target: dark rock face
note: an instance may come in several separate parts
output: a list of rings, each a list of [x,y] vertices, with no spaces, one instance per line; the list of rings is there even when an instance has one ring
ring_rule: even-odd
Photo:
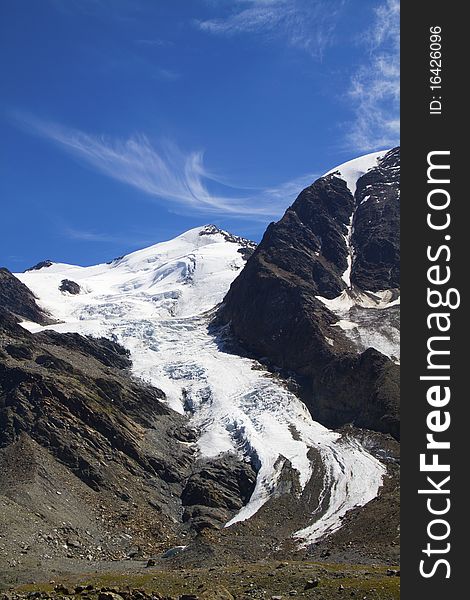
[[[42,324],[48,324],[53,322],[51,318],[37,305],[35,297],[28,287],[21,282],[6,268],[0,268],[0,306],[9,311],[20,318]]]
[[[316,400],[312,406],[314,416],[318,415],[320,419],[331,427],[339,427],[346,423],[353,423],[361,427],[392,434],[397,440],[400,434],[399,419],[399,369],[397,365],[374,348],[369,348],[360,354],[338,354],[320,371],[313,381],[313,395]]]
[[[92,357],[107,367],[113,367],[117,369],[125,369],[131,367],[130,353],[122,346],[106,338],[99,338],[85,337],[75,333],[58,333],[52,330],[35,334],[35,339],[40,340],[44,340],[46,343],[55,344],[74,352],[79,353],[86,357]]]
[[[306,287],[312,295],[320,295],[332,298],[338,295],[346,286],[341,277],[347,266],[347,257],[348,253],[344,237],[347,232],[347,225],[354,206],[354,200],[344,181],[333,176],[322,178],[304,190],[278,223],[270,224],[256,253],[256,261],[264,268],[277,271],[278,276],[295,286]],[[237,287],[238,281],[231,287]]]
[[[352,282],[360,289],[374,291],[396,288],[400,286],[400,242],[399,238],[400,224],[400,200],[399,179],[400,175],[399,154],[399,147],[388,153],[376,168],[367,173],[359,180],[355,196],[357,208],[353,224],[352,244],[355,250],[355,258],[351,275]]]
[[[239,460],[235,455],[226,454],[214,459],[201,461],[188,480],[182,494],[182,502],[185,509],[183,520],[191,520],[194,528],[199,531],[206,528],[218,528],[228,521],[233,514],[241,509],[249,500],[253,492],[256,482],[256,472],[251,464]]]
[[[46,261],[42,261],[31,267],[25,270],[28,271],[39,270],[43,268],[46,268],[52,266],[53,262],[49,260],[44,260]]]
[[[24,433],[51,452],[55,458],[70,469],[78,478],[97,491],[104,489],[117,495],[121,493],[120,472],[128,470],[145,478],[156,475],[158,458],[173,473],[173,479],[182,483],[187,475],[193,454],[172,437],[171,429],[184,427],[185,419],[175,414],[162,403],[164,396],[160,390],[132,380],[124,369],[130,364],[125,350],[112,342],[82,338],[77,334],[65,334],[62,345],[62,334],[47,331],[32,335],[2,314],[0,316],[0,343],[9,357],[0,361],[0,448],[15,442]],[[158,435],[158,442],[144,444],[140,441],[146,430],[152,430],[152,436]],[[115,455],[113,462],[115,468],[103,468],[103,458],[109,454]],[[91,348],[92,352],[84,354],[85,348]]]
[[[164,394],[159,390],[132,378],[128,370],[130,362],[126,351],[114,342],[48,331],[32,334],[22,328],[11,313],[1,310],[0,316],[0,531],[11,521],[13,529],[8,537],[9,542],[28,539],[39,554],[79,558],[124,558],[131,547],[138,546],[150,553],[159,552],[180,541],[181,517],[181,494],[195,462],[194,432],[188,428],[186,419],[163,404]],[[42,540],[41,531],[51,531],[50,538]],[[35,513],[43,515],[39,521]]]
[[[351,241],[354,249],[351,282],[355,291],[367,290],[374,291],[397,287],[399,276],[399,213],[398,170],[399,150],[395,149],[386,154],[378,166],[359,179],[354,199],[343,180],[333,173],[321,178],[302,192],[280,221],[269,225],[261,242],[231,287],[218,314],[216,322],[229,324],[233,335],[247,351],[281,371],[293,372],[302,383],[305,401],[316,419],[332,428],[353,421],[356,425],[398,435],[399,413],[399,367],[377,351],[370,349],[360,355],[338,327],[330,327],[339,320],[316,296],[335,298],[348,286],[342,277],[348,265],[349,248],[346,239],[348,225],[352,222]]]
[[[239,251],[244,255],[253,251],[256,247],[256,243],[252,241],[245,238],[240,237],[225,231],[212,224],[207,225],[200,231],[199,236],[204,237],[202,236],[210,235],[219,234],[223,236],[225,240],[232,243],[236,243],[242,246],[242,247]]]
[[[69,294],[76,295],[80,293],[81,289],[79,284],[71,280],[67,279],[63,279],[60,284],[59,289],[61,292],[68,292]]]

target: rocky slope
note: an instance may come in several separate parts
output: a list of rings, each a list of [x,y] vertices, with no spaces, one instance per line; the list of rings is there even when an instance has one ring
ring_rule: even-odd
[[[222,457],[201,465],[195,444],[196,432],[189,426],[187,418],[168,408],[162,391],[133,377],[130,372],[129,352],[112,340],[46,330],[33,334],[19,325],[17,316],[1,307],[0,319],[0,571],[30,569],[35,560],[111,560],[157,554],[190,538],[205,527],[220,527],[242,507],[253,491],[256,474],[251,465],[234,457]],[[8,288],[19,292],[17,306],[27,306],[26,316],[38,315],[43,323],[43,314],[24,285],[8,273]]]
[[[6,268],[0,268],[0,306],[22,319],[31,321],[45,325],[53,322],[49,315],[37,305],[35,295]]]
[[[356,210],[354,214],[353,229],[351,240],[354,251],[354,258],[351,275],[351,283],[360,290],[368,290],[374,292],[400,288],[400,202],[399,176],[400,178],[399,148],[395,148],[386,154],[380,161],[377,167],[365,173],[358,181],[354,197]]]
[[[380,351],[384,343],[361,346],[346,330],[352,325],[344,316],[344,304],[348,312],[371,306],[366,319],[371,319],[370,312],[397,310],[386,301],[396,297],[399,280],[399,148],[353,161],[322,177],[302,192],[280,221],[269,226],[261,242],[243,270],[232,284],[218,315],[219,322],[229,324],[231,331],[245,349],[280,371],[293,373],[302,385],[304,400],[316,419],[333,428],[351,422],[358,426],[399,435],[399,409],[398,368],[394,361]]]

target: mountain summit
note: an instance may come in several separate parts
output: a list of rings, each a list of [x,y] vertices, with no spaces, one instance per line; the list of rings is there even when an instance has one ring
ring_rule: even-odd
[[[88,556],[125,559],[135,545],[148,554],[178,548],[182,561],[207,565],[222,553],[225,560],[281,556],[337,543],[345,528],[359,550],[366,529],[387,556],[395,554],[395,533],[380,523],[396,522],[395,478],[395,441],[384,432],[398,437],[397,391],[398,261],[397,204],[398,150],[354,160],[333,170],[305,189],[279,222],[270,225],[259,245],[210,225],[194,228],[175,238],[98,265],[84,267],[46,261],[21,274],[3,273],[7,310],[0,314],[0,418],[3,425],[0,454],[8,480],[0,478],[0,494],[11,512],[12,502],[27,516],[22,536],[38,538],[30,499],[52,485],[57,494],[47,492],[47,504],[68,526],[59,526],[47,512],[40,530],[52,530],[53,557],[83,558],[78,549],[88,544]],[[88,526],[82,528],[74,510],[81,503]],[[8,487],[21,470],[21,486]],[[22,462],[23,454],[31,455],[30,465]],[[137,516],[131,525],[131,504]]]

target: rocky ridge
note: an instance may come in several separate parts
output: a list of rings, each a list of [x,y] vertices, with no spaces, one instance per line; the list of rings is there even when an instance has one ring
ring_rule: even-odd
[[[44,325],[52,323],[53,319],[42,309],[37,305],[35,296],[26,285],[19,281],[7,268],[0,268],[0,307],[23,319],[35,322]]]
[[[353,194],[339,172],[334,171],[320,178],[302,192],[280,221],[270,224],[260,243],[244,269],[232,284],[217,317],[217,322],[229,324],[231,332],[245,350],[280,372],[294,375],[301,384],[304,400],[315,418],[329,427],[337,427],[347,423],[399,436],[399,371],[397,365],[374,347],[359,352],[352,341],[337,325],[339,319],[321,299],[334,299],[343,294],[354,297],[361,293],[396,289],[399,276],[399,233],[398,222],[399,200],[399,148],[385,154],[374,167],[359,178]]]

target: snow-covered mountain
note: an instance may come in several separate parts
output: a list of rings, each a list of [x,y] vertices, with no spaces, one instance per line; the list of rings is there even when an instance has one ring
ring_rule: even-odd
[[[385,466],[353,437],[332,431],[315,421],[301,400],[258,362],[234,353],[227,325],[216,327],[211,323],[215,311],[224,298],[231,284],[245,266],[246,258],[254,248],[253,244],[209,225],[188,231],[174,239],[130,254],[106,264],[87,267],[50,263],[16,276],[37,296],[40,305],[58,321],[52,328],[59,332],[72,332],[114,339],[130,351],[133,373],[162,390],[170,407],[180,413],[187,414],[198,433],[198,446],[201,457],[214,457],[226,452],[235,454],[253,464],[257,472],[256,486],[248,502],[226,525],[250,518],[278,491],[286,470],[292,467],[298,480],[295,494],[300,494],[315,478],[319,491],[311,507],[311,515],[295,535],[302,543],[308,543],[338,529],[346,512],[373,499],[381,486],[385,472]],[[22,324],[31,331],[39,331],[44,327],[29,321]]]
[[[385,152],[370,154],[334,168],[301,192],[279,221],[270,224],[256,250],[239,276],[234,280],[219,312],[219,322],[225,323],[247,351],[273,366],[279,372],[293,373],[302,386],[303,398],[313,415],[326,426],[337,427],[350,423],[399,437],[399,284],[400,262],[399,227],[399,147]]]

